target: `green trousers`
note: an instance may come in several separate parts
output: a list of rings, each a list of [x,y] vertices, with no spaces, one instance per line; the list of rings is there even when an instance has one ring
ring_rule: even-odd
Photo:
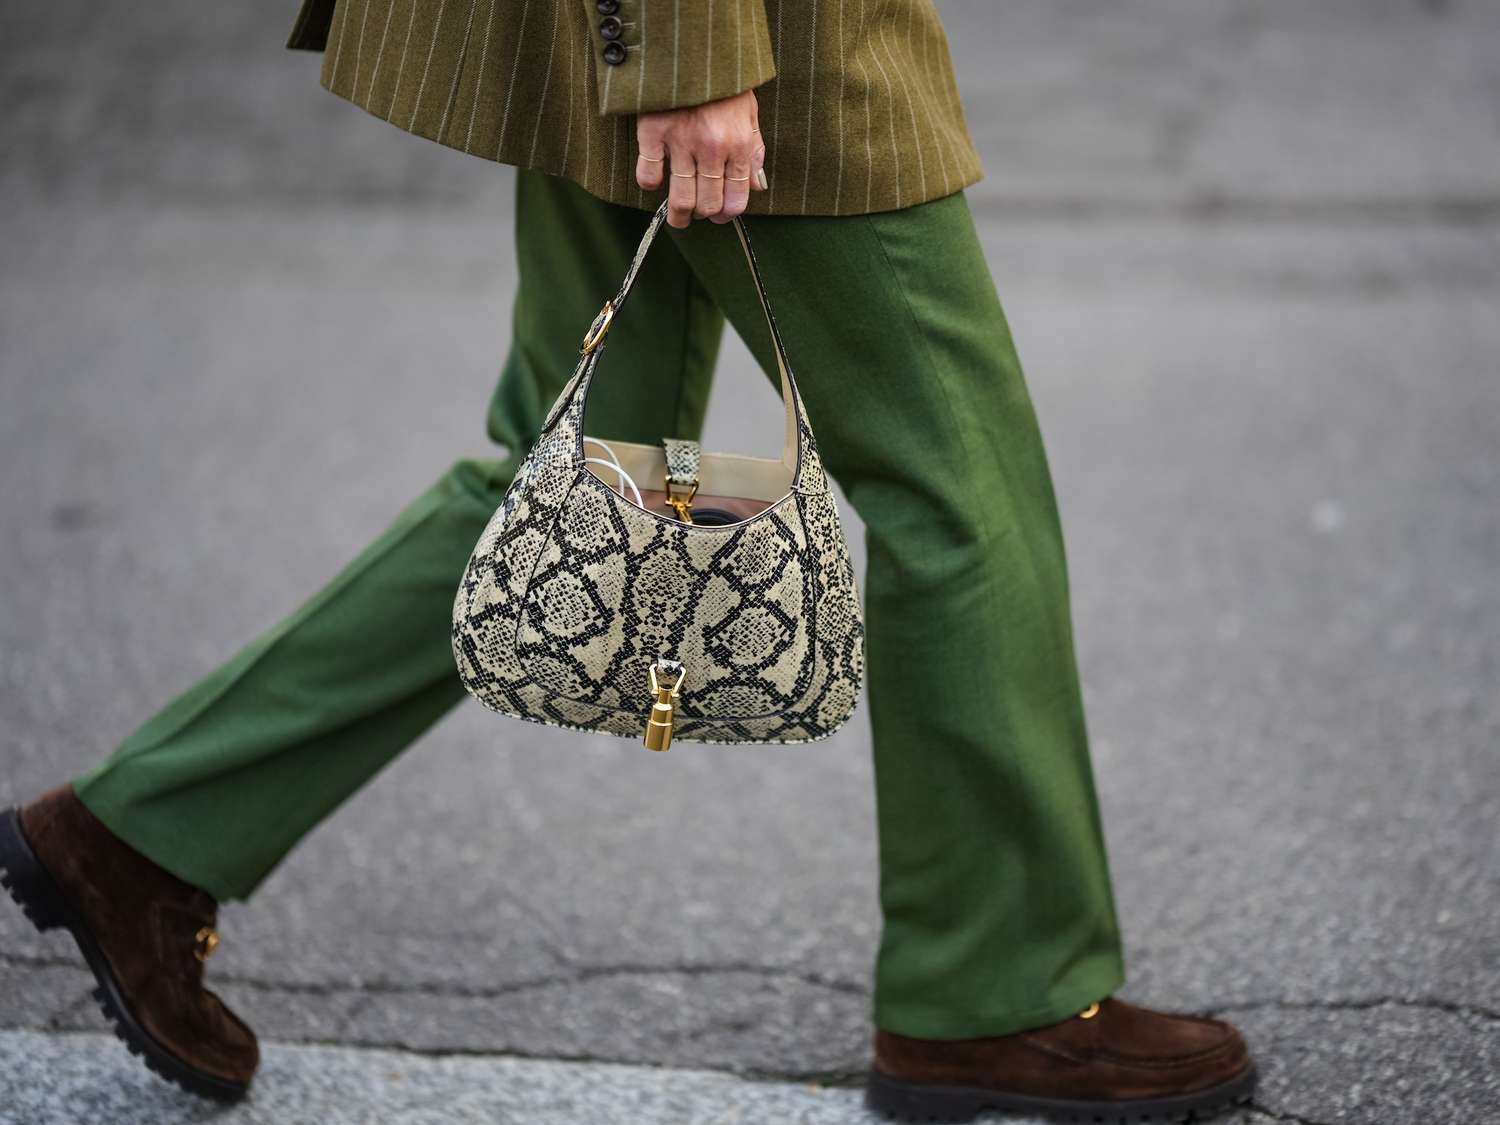
[[[958,194],[904,210],[856,217],[755,217],[750,230],[826,464],[865,523],[868,692],[876,779],[883,933],[875,975],[874,1020],[887,1030],[939,1040],[1003,1034],[1064,1019],[1119,986],[1124,972],[1074,659],[1061,529],[1037,423],[964,196]],[[647,218],[642,212],[598,201],[567,181],[519,173],[516,236],[520,270],[511,349],[488,415],[489,435],[509,450],[501,460],[459,462],[312,599],[142,726],[108,760],[75,782],[82,801],[116,834],[157,863],[221,899],[246,898],[294,844],[463,697],[449,643],[451,602],[468,555],[576,360],[576,341],[623,274]],[[775,363],[738,243],[730,228],[701,223],[657,242],[615,335],[588,410],[592,435],[654,444],[664,435],[698,438],[725,315],[774,379]]]

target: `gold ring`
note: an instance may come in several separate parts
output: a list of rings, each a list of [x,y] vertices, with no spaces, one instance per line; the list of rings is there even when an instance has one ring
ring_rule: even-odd
[[[697,174],[699,178],[716,179],[722,179],[725,177],[721,174],[711,174],[699,172]]]
[[[677,178],[696,178],[697,174],[695,173],[679,173],[674,171],[671,175]]]
[[[666,159],[662,156],[656,157],[650,157],[640,153],[640,159],[650,162],[659,163]]]
[[[607,334],[611,324],[614,311],[613,301],[606,301],[600,312],[596,317],[586,333],[580,348],[580,354],[589,354],[595,349]]]
[[[726,177],[731,182],[746,182],[751,178],[747,175],[742,177]]]

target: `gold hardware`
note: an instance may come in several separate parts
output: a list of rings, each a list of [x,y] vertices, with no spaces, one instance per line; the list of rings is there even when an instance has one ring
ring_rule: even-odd
[[[674,711],[670,688],[661,687],[657,689],[657,698],[648,717],[644,738],[644,744],[648,750],[663,752],[669,749],[673,731]]]
[[[195,957],[201,962],[206,962],[212,956],[219,946],[220,942],[219,936],[212,927],[203,927],[195,934],[195,942],[197,946],[194,951]]]
[[[589,354],[595,349],[607,334],[614,314],[614,307],[612,301],[606,301],[600,312],[586,333],[580,348],[580,354]]]
[[[1094,1018],[1100,1010],[1100,1006],[1099,1002],[1093,1002],[1090,1006],[1080,1013],[1078,1018],[1086,1020]]]
[[[698,490],[699,482],[695,480],[691,484],[685,497],[676,495],[673,490],[675,482],[669,474],[665,478],[665,501],[667,505],[673,508],[679,520],[688,524],[694,523],[691,513],[690,505]]]
[[[679,689],[685,678],[685,668],[680,671],[676,680],[670,687],[658,683],[657,670],[658,664],[653,663],[650,667],[648,676],[650,689],[656,698],[648,715],[644,736],[644,745],[650,750],[663,752],[669,749],[672,740],[674,717],[674,705],[677,699]]]

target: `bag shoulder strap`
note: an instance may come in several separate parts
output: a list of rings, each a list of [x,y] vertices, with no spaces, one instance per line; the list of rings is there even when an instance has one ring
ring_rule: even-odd
[[[701,448],[698,442],[690,440],[663,436],[662,441],[667,478],[670,483],[692,488],[698,484],[701,459]]]
[[[786,419],[782,459],[795,474],[801,471],[801,431],[798,423],[802,408],[783,342],[774,318],[761,274],[743,221],[737,216],[733,221],[770,335],[778,367]],[[651,218],[616,295],[606,303],[585,334],[581,350],[586,357],[594,358],[601,351],[613,317],[619,313],[628,298],[649,250],[666,218],[668,204],[663,202]]]

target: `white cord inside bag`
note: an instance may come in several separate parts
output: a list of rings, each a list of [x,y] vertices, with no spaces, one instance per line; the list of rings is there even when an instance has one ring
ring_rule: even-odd
[[[604,451],[608,459],[585,456],[584,463],[600,465],[615,470],[620,480],[616,490],[621,497],[625,496],[624,485],[628,484],[636,504],[641,507],[645,507],[641,494],[633,479],[623,468],[613,450],[605,442],[585,436],[582,440],[584,444],[597,446]]]

